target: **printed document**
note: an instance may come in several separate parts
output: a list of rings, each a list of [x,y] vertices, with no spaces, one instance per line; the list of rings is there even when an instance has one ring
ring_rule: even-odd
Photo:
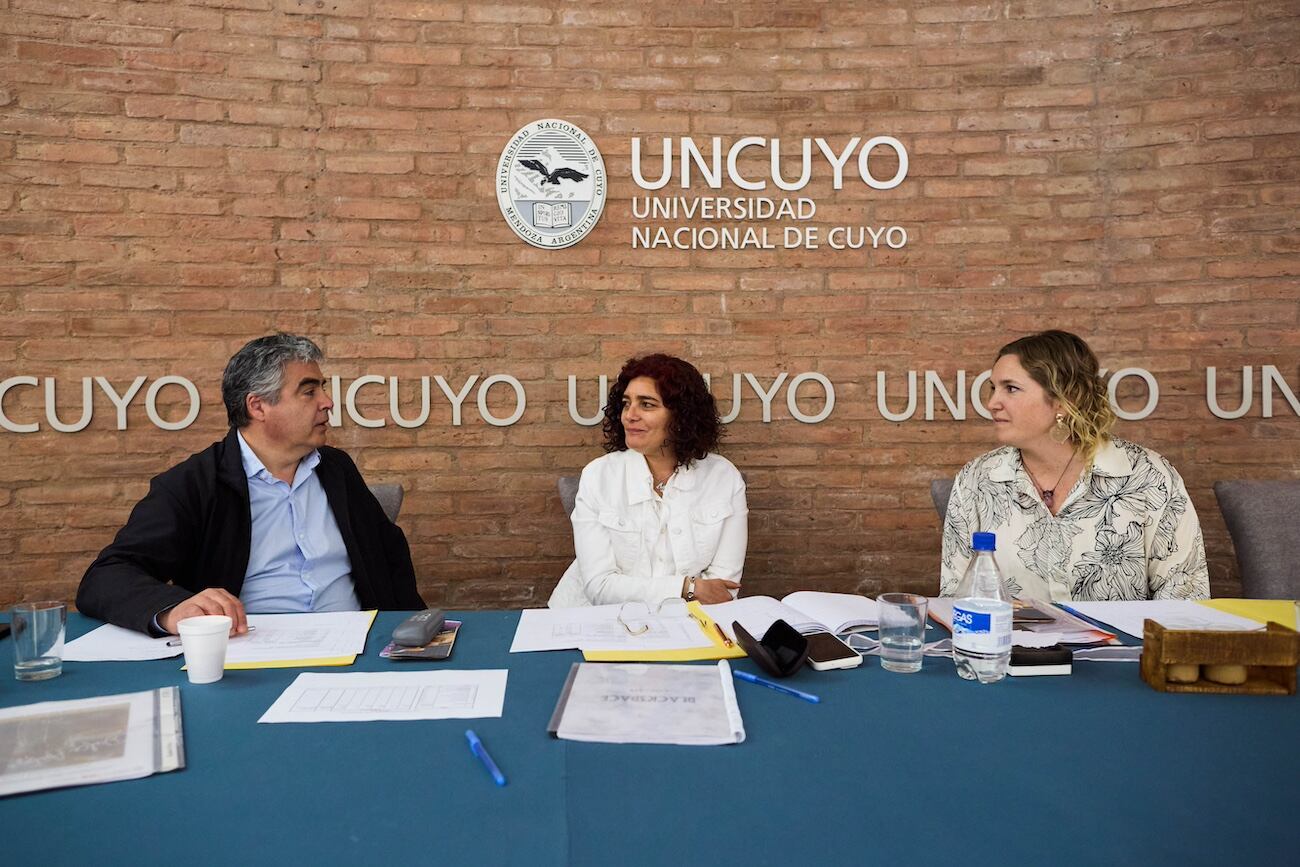
[[[227,650],[226,668],[272,667],[297,664],[351,664],[356,655],[364,652],[366,637],[376,614],[375,610],[286,614],[250,614],[247,619],[251,632],[231,637]],[[64,655],[65,661],[87,662],[102,661],[136,661],[179,657],[183,651],[177,636],[152,637],[107,623],[67,644]]]
[[[623,606],[615,604],[580,608],[546,609],[527,609],[522,611],[510,651],[511,653],[571,649],[602,651],[628,650],[647,651],[713,647],[713,641],[706,635],[699,622],[686,613],[675,615],[653,614],[647,618],[643,616],[626,623],[619,619]]]
[[[78,638],[67,643],[64,652],[64,661],[77,662],[118,661],[138,661],[171,658],[182,654],[181,646],[168,647],[169,640],[174,640],[176,636],[164,636],[160,638],[152,638],[142,633],[109,624],[105,624]]]
[[[1087,616],[1112,626],[1134,637],[1143,638],[1145,619],[1155,620],[1167,629],[1186,630],[1220,630],[1247,631],[1263,629],[1263,625],[1256,621],[1209,607],[1192,600],[1152,600],[1148,601],[1131,601],[1071,602],[1070,607]]]
[[[692,745],[716,745],[742,743],[746,736],[735,694],[730,665],[723,659],[715,665],[670,665],[660,664],[574,663],[547,730],[563,739],[592,742]]]
[[[418,720],[501,717],[503,709],[508,670],[459,670],[358,673],[301,673],[258,721],[264,723],[355,722],[385,720]]]
[[[364,652],[367,633],[375,617],[376,611],[349,611],[293,614],[254,614],[247,617],[251,632],[231,638],[227,647],[226,669],[266,667],[285,665],[326,664],[330,661],[351,663],[357,655]]]
[[[185,767],[179,688],[168,687],[155,690],[77,700],[45,702],[0,710],[0,796],[55,788],[140,778]]]

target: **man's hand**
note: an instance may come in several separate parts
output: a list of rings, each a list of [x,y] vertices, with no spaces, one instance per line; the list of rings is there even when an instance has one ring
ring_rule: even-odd
[[[740,587],[740,583],[719,579],[710,579],[698,578],[695,584],[696,599],[703,604],[713,604],[732,601],[733,596],[730,591]]]
[[[222,588],[209,588],[198,593],[162,614],[158,619],[158,625],[169,634],[177,634],[177,624],[185,618],[204,615],[226,615],[232,618],[232,635],[246,633],[248,629],[244,607],[239,599]]]

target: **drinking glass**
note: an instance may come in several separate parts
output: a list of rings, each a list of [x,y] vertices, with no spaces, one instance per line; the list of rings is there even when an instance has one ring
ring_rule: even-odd
[[[14,650],[14,675],[18,681],[38,681],[60,676],[62,669],[62,657],[65,637],[66,607],[64,603],[53,601],[15,603],[11,610],[11,628]]]
[[[906,593],[886,593],[878,596],[879,612],[879,632],[881,665],[886,670],[899,673],[913,673],[921,670],[924,645],[924,635],[927,613],[927,597]]]

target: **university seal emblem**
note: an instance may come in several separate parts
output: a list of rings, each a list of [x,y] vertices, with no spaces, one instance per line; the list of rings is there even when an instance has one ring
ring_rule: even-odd
[[[573,246],[593,229],[603,210],[607,195],[606,172],[601,154],[589,136],[574,124],[559,119],[542,119],[528,124],[513,135],[500,157],[496,177],[496,190],[499,206],[508,224],[519,237],[537,247],[555,249]]]

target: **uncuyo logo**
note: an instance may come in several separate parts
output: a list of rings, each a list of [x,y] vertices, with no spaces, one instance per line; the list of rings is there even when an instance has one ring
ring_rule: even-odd
[[[508,224],[519,237],[537,247],[552,249],[569,247],[583,239],[593,229],[603,210],[607,193],[606,169],[600,153],[592,139],[576,125],[559,119],[542,119],[524,126],[511,137],[499,160],[496,177],[496,190],[499,206]]]

